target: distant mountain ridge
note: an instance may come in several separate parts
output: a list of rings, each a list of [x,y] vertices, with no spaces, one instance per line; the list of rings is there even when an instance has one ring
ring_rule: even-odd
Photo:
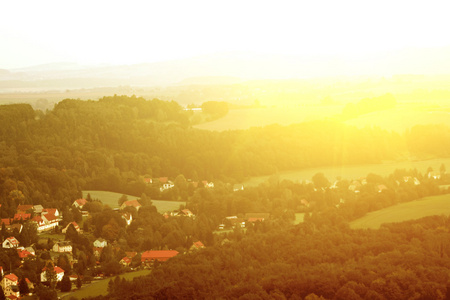
[[[352,57],[321,55],[309,55],[299,56],[295,55],[261,54],[245,52],[230,52],[205,55],[184,59],[159,62],[128,65],[112,65],[86,66],[73,63],[55,63],[10,70],[0,70],[0,88],[8,88],[9,84],[19,87],[33,87],[62,88],[66,87],[77,88],[89,88],[101,86],[129,85],[140,86],[149,86],[183,84],[189,84],[189,78],[201,78],[212,77],[232,78],[245,80],[254,79],[283,79],[363,75],[375,75],[388,76],[396,74],[422,74],[429,75],[450,73],[450,46],[441,48],[419,49],[413,48],[386,53]]]

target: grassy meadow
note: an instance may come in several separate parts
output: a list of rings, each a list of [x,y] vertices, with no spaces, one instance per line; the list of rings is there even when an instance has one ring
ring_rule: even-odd
[[[433,196],[410,202],[404,203],[369,213],[365,216],[350,223],[350,227],[354,229],[364,229],[368,228],[373,229],[377,229],[384,223],[400,222],[415,219],[419,219],[423,217],[434,215],[450,215],[450,194]]]
[[[86,198],[89,193],[91,198],[100,200],[104,204],[109,206],[112,208],[118,208],[118,200],[123,194],[113,192],[103,191],[83,191],[83,197]],[[153,205],[157,208],[158,212],[163,213],[167,211],[171,211],[179,209],[180,205],[186,205],[186,202],[180,201],[152,200]],[[128,200],[132,200],[139,199],[139,197],[127,195]]]
[[[69,293],[61,293],[57,295],[63,299],[81,299],[89,297],[94,297],[107,294],[107,289],[109,280],[116,278],[112,277],[101,280],[97,281],[93,281],[92,283],[87,285],[83,285],[80,290],[74,290]],[[125,273],[119,276],[120,278],[124,278],[127,280],[131,280],[136,277],[147,275],[152,271],[148,270],[134,271],[136,272]]]

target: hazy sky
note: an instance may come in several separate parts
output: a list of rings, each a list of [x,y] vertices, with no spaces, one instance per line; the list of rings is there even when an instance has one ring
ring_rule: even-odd
[[[161,1],[98,1],[94,0],[80,1],[19,0],[15,1],[3,1],[0,5],[0,68],[8,69],[54,62],[76,62],[82,64],[127,64],[158,61],[226,51],[253,51],[263,53],[362,55],[371,52],[386,51],[408,47],[437,47],[450,45],[450,19],[448,15],[450,4],[446,1],[281,1],[212,1]]]

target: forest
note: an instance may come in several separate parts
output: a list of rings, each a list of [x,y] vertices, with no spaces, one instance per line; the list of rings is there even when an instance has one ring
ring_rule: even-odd
[[[113,284],[108,295],[90,299],[294,299],[340,299],[344,300],[361,299],[448,299],[450,290],[448,269],[450,268],[450,217],[434,216],[415,221],[385,225],[379,230],[351,230],[346,226],[316,226],[311,221],[288,228],[266,227],[262,225],[254,231],[249,232],[238,241],[204,249],[197,253],[180,256],[154,268],[150,275],[129,281],[120,281]]]
[[[288,126],[274,125],[234,131],[216,132],[194,129],[191,125],[192,112],[183,110],[176,102],[115,95],[95,101],[65,99],[43,113],[26,104],[0,105],[0,213],[2,218],[13,218],[18,204],[38,204],[59,209],[63,212],[63,225],[81,221],[81,212],[70,208],[74,200],[80,198],[82,190],[103,190],[138,196],[141,209],[127,208],[123,211],[132,215],[133,221],[128,227],[118,213],[88,195],[85,209],[91,217],[83,222],[84,235],[79,234],[71,227],[64,237],[73,243],[73,252],[78,262],[71,267],[64,254],[57,259],[67,272],[91,277],[101,273],[112,276],[127,270],[117,264],[127,251],[144,251],[150,249],[176,249],[182,253],[187,252],[193,242],[201,240],[207,248],[192,254],[186,254],[154,268],[150,276],[110,286],[109,298],[145,299],[176,298],[313,299],[445,299],[447,291],[448,243],[449,218],[437,217],[401,225],[387,225],[378,231],[349,229],[348,222],[373,211],[399,203],[448,192],[439,187],[450,183],[450,177],[445,168],[420,173],[416,170],[396,170],[387,178],[368,172],[364,183],[359,182],[358,192],[351,188],[357,183],[346,178],[332,179],[319,172],[308,182],[281,181],[275,176],[260,186],[234,192],[233,185],[250,176],[274,174],[278,171],[334,165],[376,163],[386,160],[401,160],[407,155],[417,157],[449,157],[450,128],[438,125],[417,126],[401,134],[374,128],[360,129],[331,120],[307,122]],[[0,259],[3,268],[38,282],[37,273],[45,263],[46,255],[20,268],[19,257],[2,249]],[[165,217],[152,204],[151,199],[182,200],[197,217]],[[254,212],[270,214],[267,220],[219,234],[213,234],[220,222],[230,226],[227,216],[240,217]],[[28,224],[21,232],[12,233],[25,246],[37,243],[38,236]],[[169,177],[176,186],[163,192],[157,184],[147,184],[143,178]],[[107,246],[97,260],[93,254],[92,241],[100,236],[115,246]],[[211,104],[203,106],[215,116],[226,113],[227,106]],[[214,188],[194,187],[192,183],[203,180],[214,181]],[[296,213],[305,213],[304,223],[292,226]],[[141,265],[138,256],[132,263],[133,268]],[[7,236],[3,227],[0,235]],[[438,180],[431,173],[440,174]]]

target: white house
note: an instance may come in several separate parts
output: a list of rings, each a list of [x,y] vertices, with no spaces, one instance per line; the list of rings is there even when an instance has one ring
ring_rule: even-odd
[[[81,210],[84,206],[86,204],[87,200],[83,198],[79,199],[78,199],[74,201],[72,205],[77,208]]]
[[[107,246],[107,241],[105,239],[101,238],[98,239],[94,241],[94,244],[93,242],[94,247],[99,248],[103,248]]]
[[[55,266],[54,269],[54,271],[56,275],[56,279],[58,282],[61,281],[64,275],[64,270],[61,268],[57,266]],[[47,280],[47,267],[44,267],[41,273],[41,282],[46,282]]]
[[[68,241],[60,241],[58,242],[57,242],[53,245],[52,250],[55,252],[63,253],[64,252],[72,252],[72,246],[70,242]]]
[[[19,241],[14,237],[8,237],[3,241],[2,246],[4,248],[15,248],[19,247]]]
[[[5,275],[1,281],[1,286],[3,289],[4,293],[6,297],[13,296],[19,297],[20,295],[19,291],[18,290],[18,277],[14,274],[13,273]]]

